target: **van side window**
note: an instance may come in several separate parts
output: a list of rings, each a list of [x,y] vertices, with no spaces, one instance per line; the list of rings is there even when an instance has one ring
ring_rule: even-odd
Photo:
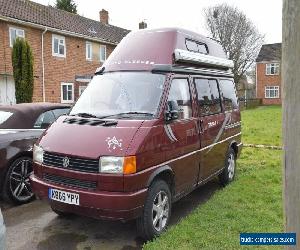
[[[201,114],[201,116],[209,115],[219,113],[221,112],[221,108],[220,95],[217,81],[212,79],[208,80],[209,79],[195,79],[195,83],[198,95],[198,103]]]
[[[187,79],[173,79],[169,93],[168,100],[168,102],[173,101],[177,102],[179,114],[179,119],[184,119],[188,118],[192,116],[192,109],[190,92],[189,85]]]
[[[239,108],[238,107],[238,102],[235,89],[234,82],[231,80],[222,80],[222,79],[218,82],[220,82],[220,88],[222,92],[225,111],[228,111]]]

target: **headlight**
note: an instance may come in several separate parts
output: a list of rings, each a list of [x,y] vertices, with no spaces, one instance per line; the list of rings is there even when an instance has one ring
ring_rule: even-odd
[[[42,147],[35,145],[34,144],[33,151],[33,161],[37,163],[41,163],[39,164],[43,163],[43,155],[44,151]]]
[[[106,156],[100,158],[99,167],[99,172],[102,173],[107,173],[126,174],[131,174],[136,172],[136,157],[134,156],[124,157],[120,157]]]

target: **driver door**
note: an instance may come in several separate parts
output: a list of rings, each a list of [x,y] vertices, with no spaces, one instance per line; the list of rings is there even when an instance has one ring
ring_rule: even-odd
[[[171,161],[170,165],[175,173],[175,188],[178,195],[192,189],[196,185],[199,171],[199,160],[197,160],[197,155],[192,153],[200,148],[200,143],[197,131],[197,120],[194,116],[192,105],[191,88],[188,78],[174,78],[171,83],[168,96],[168,101],[167,106],[172,106],[171,102],[176,103],[178,111],[178,118],[167,122],[164,126],[166,138],[167,151],[166,152],[166,158]]]

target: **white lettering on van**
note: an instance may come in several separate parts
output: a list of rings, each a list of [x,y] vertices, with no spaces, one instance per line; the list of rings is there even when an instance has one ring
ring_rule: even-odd
[[[208,128],[209,128],[213,127],[217,125],[217,121],[211,121],[213,122],[208,122]]]
[[[111,137],[113,138],[107,137],[106,142],[107,142],[109,151],[114,150],[118,148],[121,150],[123,150],[122,147],[122,139],[120,139],[118,140],[115,136]]]

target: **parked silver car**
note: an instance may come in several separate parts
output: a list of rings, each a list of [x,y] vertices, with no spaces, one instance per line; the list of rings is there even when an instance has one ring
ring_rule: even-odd
[[[3,217],[1,212],[1,208],[0,210],[0,250],[4,250],[5,248],[5,241],[6,229],[4,224]]]

